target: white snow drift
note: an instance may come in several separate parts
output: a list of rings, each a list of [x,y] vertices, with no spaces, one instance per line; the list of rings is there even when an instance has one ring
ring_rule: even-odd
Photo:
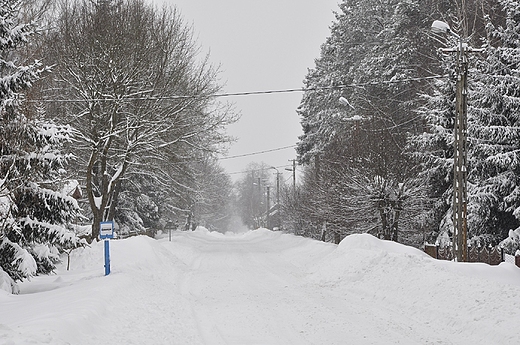
[[[242,234],[221,234],[201,229],[194,232],[174,232],[172,241],[137,237],[111,242],[112,274],[103,277],[103,244],[99,243],[73,253],[70,272],[60,268],[55,275],[38,277],[21,285],[21,295],[11,295],[0,290],[0,344],[279,344],[513,344],[519,340],[520,300],[520,269],[506,262],[495,268],[484,264],[461,264],[434,260],[418,250],[365,235],[348,236],[339,246],[266,230],[253,231]]]

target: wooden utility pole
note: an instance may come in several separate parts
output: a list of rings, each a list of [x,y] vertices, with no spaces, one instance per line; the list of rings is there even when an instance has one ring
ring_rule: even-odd
[[[292,161],[292,169],[285,168],[287,169],[284,170],[290,171],[292,172],[292,176],[293,186],[292,184],[293,190],[293,197],[295,197],[296,189],[296,160],[294,159],[288,161]]]
[[[277,172],[276,175],[276,202],[279,208],[280,198],[279,196],[280,192],[280,177],[281,173]]]
[[[442,53],[457,53],[457,65],[458,69],[456,91],[456,112],[454,128],[454,146],[453,185],[453,213],[452,217],[453,221],[453,247],[454,257],[458,262],[468,261],[467,234],[467,100],[468,52],[480,52],[484,49],[474,49],[467,44],[467,40],[453,32],[447,23],[437,20],[432,23],[432,31],[439,34],[449,34],[455,37],[458,42],[458,46],[450,48],[441,48]]]
[[[292,170],[293,187],[293,191],[295,194],[296,188],[296,160],[294,159],[293,158],[292,163],[293,163]]]
[[[270,208],[270,188],[271,187],[267,186],[266,201],[266,228],[269,229],[270,229]]]
[[[454,227],[453,242],[454,256],[455,254],[458,262],[468,262],[467,247],[467,76],[468,72],[467,47],[461,44],[458,53],[458,75],[456,95],[456,113],[454,129],[454,173],[453,196],[453,223]]]

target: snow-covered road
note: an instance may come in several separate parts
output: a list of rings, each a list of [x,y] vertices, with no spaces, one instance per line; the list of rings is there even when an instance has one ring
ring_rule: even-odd
[[[257,232],[256,236],[240,237],[233,240],[223,237],[204,242],[202,238],[194,237],[190,247],[197,250],[196,260],[190,263],[191,270],[181,281],[181,292],[189,302],[203,342],[209,344],[343,344],[347,338],[358,344],[366,343],[365,337],[370,334],[376,334],[376,327],[370,327],[371,311],[364,308],[363,313],[357,305],[354,309],[349,301],[306,281],[306,273],[308,266],[333,250],[335,246],[327,245],[296,238],[286,241],[280,239],[281,234],[263,232]],[[361,330],[351,320],[369,325]]]
[[[22,294],[16,297],[0,292],[0,344],[298,344],[484,344],[515,343],[519,337],[518,323],[520,319],[520,269],[508,263],[495,268],[482,264],[459,264],[433,260],[417,250],[393,243],[378,240],[368,235],[349,236],[338,246],[266,230],[253,231],[242,234],[221,234],[201,230],[193,232],[175,232],[170,243],[167,238],[156,240],[143,237],[111,242],[112,274],[103,277],[103,245],[99,243],[73,254],[71,271],[58,270],[56,275],[37,278],[22,284]]]

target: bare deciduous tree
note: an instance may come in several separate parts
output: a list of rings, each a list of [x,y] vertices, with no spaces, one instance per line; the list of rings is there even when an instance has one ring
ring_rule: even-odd
[[[114,219],[118,199],[123,179],[129,176],[143,175],[175,193],[187,187],[178,170],[186,171],[192,157],[199,151],[213,152],[227,139],[223,134],[222,128],[236,118],[229,107],[217,104],[212,97],[221,88],[216,82],[217,71],[209,65],[207,58],[198,63],[198,49],[193,39],[191,29],[185,25],[179,13],[174,9],[165,8],[160,11],[140,0],[86,1],[65,1],[59,11],[56,30],[49,35],[50,58],[56,63],[54,88],[47,93],[53,97],[61,97],[63,102],[51,103],[52,112],[77,128],[77,142],[73,149],[78,157],[78,168],[84,176],[87,197],[92,211],[93,223],[92,237],[97,238],[100,221]]]

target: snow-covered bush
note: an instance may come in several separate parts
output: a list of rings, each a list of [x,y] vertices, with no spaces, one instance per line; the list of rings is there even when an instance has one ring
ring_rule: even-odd
[[[510,230],[509,232],[509,236],[500,243],[500,247],[502,247],[506,253],[511,255],[515,255],[518,253],[516,252],[520,250],[520,227],[515,230]]]
[[[18,287],[14,281],[7,273],[3,271],[1,267],[0,268],[0,289],[9,293],[16,293],[20,292]]]
[[[134,234],[145,233],[146,229],[145,221],[148,215],[154,214],[156,206],[147,196],[142,194],[136,197],[127,192],[122,192],[119,198],[115,219],[117,226],[117,230],[118,234],[123,236],[123,237]]]
[[[117,230],[118,234],[124,237],[131,235],[139,234],[143,234],[147,231],[143,225],[143,220],[139,217],[138,213],[131,209],[121,209],[118,213],[116,218],[117,226]]]
[[[452,244],[452,242],[449,235],[446,231],[441,231],[438,236],[436,240],[435,245],[442,248],[450,247]]]

